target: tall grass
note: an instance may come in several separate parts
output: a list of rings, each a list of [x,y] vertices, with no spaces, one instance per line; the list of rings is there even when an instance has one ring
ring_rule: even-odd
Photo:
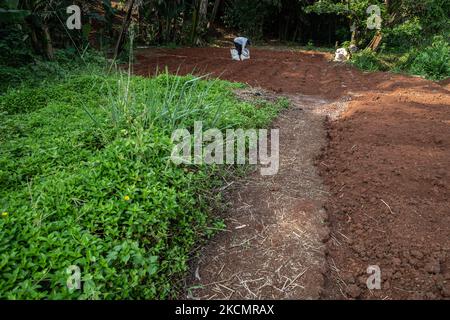
[[[219,120],[225,112],[223,105],[212,91],[223,85],[219,80],[213,80],[206,82],[202,81],[204,77],[176,77],[170,75],[166,73],[158,76],[155,81],[148,81],[136,80],[130,82],[131,75],[119,75],[116,83],[105,82],[105,86],[108,93],[108,102],[104,107],[110,110],[112,120],[115,126],[120,126],[128,122],[146,129],[157,127],[168,131],[172,131],[181,126],[188,124],[194,119],[202,119],[206,127],[213,127],[218,125]]]

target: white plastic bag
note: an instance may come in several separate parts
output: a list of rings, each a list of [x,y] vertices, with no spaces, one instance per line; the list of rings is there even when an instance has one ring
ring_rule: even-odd
[[[232,49],[230,50],[231,54],[232,60],[239,61],[240,61],[240,59],[238,51],[236,49]]]
[[[238,61],[250,59],[250,52],[247,48],[243,49],[242,54],[240,57],[238,51],[239,50],[233,49],[230,50],[232,59],[236,61]]]
[[[336,52],[334,60],[336,62],[343,62],[349,59],[349,55],[347,50],[344,48],[340,48],[336,50]]]
[[[250,59],[250,51],[246,48],[244,49],[243,49],[241,57],[242,60],[245,60]]]

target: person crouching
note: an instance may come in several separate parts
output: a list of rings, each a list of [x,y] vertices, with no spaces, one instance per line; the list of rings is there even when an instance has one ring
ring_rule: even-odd
[[[244,37],[238,37],[234,39],[234,44],[239,55],[240,60],[243,61],[242,54],[244,50],[245,50],[247,46],[251,45],[250,40]]]

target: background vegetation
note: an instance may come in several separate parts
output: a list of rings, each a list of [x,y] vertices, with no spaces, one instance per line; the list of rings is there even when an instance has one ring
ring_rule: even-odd
[[[376,53],[361,50],[355,57],[355,65],[370,70],[391,69],[395,71],[404,71],[435,79],[442,79],[449,76],[448,48],[450,39],[450,2],[446,0],[266,0],[259,1],[247,0],[126,0],[119,1],[103,0],[94,1],[60,0],[0,0],[0,7],[0,47],[2,51],[0,64],[6,66],[0,71],[0,76],[10,75],[8,68],[35,62],[36,55],[44,57],[48,60],[55,60],[55,48],[69,49],[79,56],[89,47],[108,53],[114,58],[120,57],[121,53],[127,56],[129,33],[134,32],[137,43],[143,45],[204,45],[218,37],[223,37],[226,29],[250,37],[254,40],[274,40],[311,46],[349,46],[351,42],[364,50],[378,32],[367,28],[368,13],[367,8],[371,5],[379,5],[382,16],[381,44],[370,49]],[[82,10],[82,30],[66,30],[64,26],[67,17],[66,8],[72,4],[78,4]]]

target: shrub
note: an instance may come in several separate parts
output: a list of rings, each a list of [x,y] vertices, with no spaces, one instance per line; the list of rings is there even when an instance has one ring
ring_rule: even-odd
[[[22,65],[27,64],[33,61],[33,57],[32,52],[28,43],[28,35],[23,31],[12,26],[2,26],[0,29],[0,65],[8,66],[13,67],[17,67]]]
[[[385,66],[382,63],[378,58],[376,54],[376,53],[369,49],[365,49],[357,53],[352,56],[351,63],[357,67],[363,70],[372,71],[376,71],[385,70]]]
[[[423,39],[422,38],[422,27],[418,18],[414,18],[392,28],[386,29],[383,31],[384,37],[384,42],[387,47],[398,49],[405,51],[409,50],[410,47],[419,45]]]
[[[436,80],[444,79],[450,76],[450,44],[441,36],[436,36],[433,41],[432,45],[420,50],[416,51],[417,55],[407,67],[411,73],[423,76],[429,79]]]

